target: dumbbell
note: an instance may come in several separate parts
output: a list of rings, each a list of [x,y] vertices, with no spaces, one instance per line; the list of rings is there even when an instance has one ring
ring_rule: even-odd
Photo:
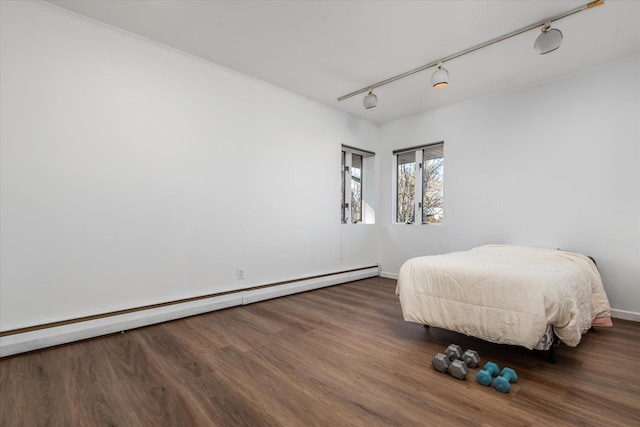
[[[495,389],[503,393],[508,393],[511,388],[511,383],[515,383],[518,378],[516,373],[512,368],[505,367],[501,372],[499,376],[493,381],[493,385]]]
[[[437,353],[432,360],[432,364],[435,370],[440,371],[438,372],[446,373],[451,363],[451,361],[445,354],[441,353]]]
[[[449,359],[451,361],[458,359],[462,359],[462,355],[463,355],[461,347],[455,344],[450,344],[445,351],[446,355]]]
[[[462,380],[464,380],[469,372],[469,368],[473,368],[477,367],[480,360],[478,353],[474,350],[466,350],[462,357],[451,361],[448,371],[453,377]],[[449,353],[459,355],[460,346],[454,346],[458,348],[454,351],[448,352]]]
[[[484,365],[484,369],[479,371],[476,375],[476,378],[479,383],[485,386],[490,386],[493,380],[493,377],[496,377],[500,371],[498,365],[493,362],[488,362]]]
[[[480,358],[477,352],[469,349],[462,353],[462,349],[458,345],[452,344],[446,348],[446,354],[451,361],[458,359],[465,361],[468,367],[473,368],[477,367],[480,361]]]
[[[469,369],[464,361],[459,359],[455,359],[457,360],[453,360],[448,368],[448,373],[455,378],[460,380],[464,380],[469,371]]]
[[[437,353],[432,360],[432,364],[437,371],[445,373],[448,372],[451,362],[462,357],[462,350],[458,345],[452,344],[447,347],[445,351],[446,354],[441,353]]]
[[[452,361],[443,353],[438,353],[432,360],[432,362],[434,369],[440,372],[444,373],[448,373],[455,378],[462,380],[464,380],[469,371],[469,370],[466,364],[463,360],[456,359]]]
[[[475,350],[472,350],[468,349],[470,350],[466,350],[462,356],[462,360],[464,360],[468,367],[471,368],[475,368],[479,365],[480,359],[480,358],[478,354]]]
[[[451,343],[444,352],[447,354],[439,353],[433,358],[432,363],[435,369],[440,372],[448,373],[455,378],[462,380],[464,380],[469,371],[469,363],[471,363],[475,368],[480,360],[478,354],[473,350],[467,350],[463,355],[461,347]]]

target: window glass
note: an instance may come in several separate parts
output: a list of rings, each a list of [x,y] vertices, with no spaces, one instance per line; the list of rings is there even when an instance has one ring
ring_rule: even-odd
[[[357,154],[352,154],[351,177],[351,220],[353,223],[362,222],[362,156]]]
[[[442,143],[435,146],[423,149],[423,183],[422,188],[423,192],[422,199],[422,223],[442,223],[444,214],[443,197],[443,176],[444,168],[443,147]]]
[[[341,196],[340,200],[341,212],[341,222],[344,223],[346,222],[346,217],[345,194],[345,161],[346,153],[342,150],[341,157]]]
[[[416,170],[415,151],[402,153],[397,155],[397,181],[396,222],[413,223],[415,219],[415,196]]]

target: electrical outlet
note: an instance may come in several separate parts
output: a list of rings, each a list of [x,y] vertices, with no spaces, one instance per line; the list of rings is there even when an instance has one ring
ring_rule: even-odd
[[[237,278],[238,280],[242,280],[245,279],[245,269],[242,267],[241,267],[237,269]]]

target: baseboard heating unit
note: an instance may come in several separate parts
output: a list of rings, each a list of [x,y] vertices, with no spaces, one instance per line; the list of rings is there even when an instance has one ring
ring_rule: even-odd
[[[377,276],[381,273],[379,265],[374,265],[342,271],[258,286],[239,290],[201,296],[112,312],[63,321],[0,332],[0,358],[16,354],[146,326],[240,305],[245,305],[265,300]]]

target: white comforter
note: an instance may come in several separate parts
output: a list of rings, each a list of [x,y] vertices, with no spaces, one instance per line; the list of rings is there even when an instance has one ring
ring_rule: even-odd
[[[415,258],[406,261],[400,269],[396,293],[400,299],[404,319],[462,333],[496,343],[510,344],[533,348],[543,336],[548,324],[553,325],[556,334],[563,343],[574,347],[580,342],[581,334],[590,328],[595,318],[606,318],[610,316],[610,306],[597,269],[591,260],[584,255],[552,249],[501,245],[486,245],[467,251]]]

